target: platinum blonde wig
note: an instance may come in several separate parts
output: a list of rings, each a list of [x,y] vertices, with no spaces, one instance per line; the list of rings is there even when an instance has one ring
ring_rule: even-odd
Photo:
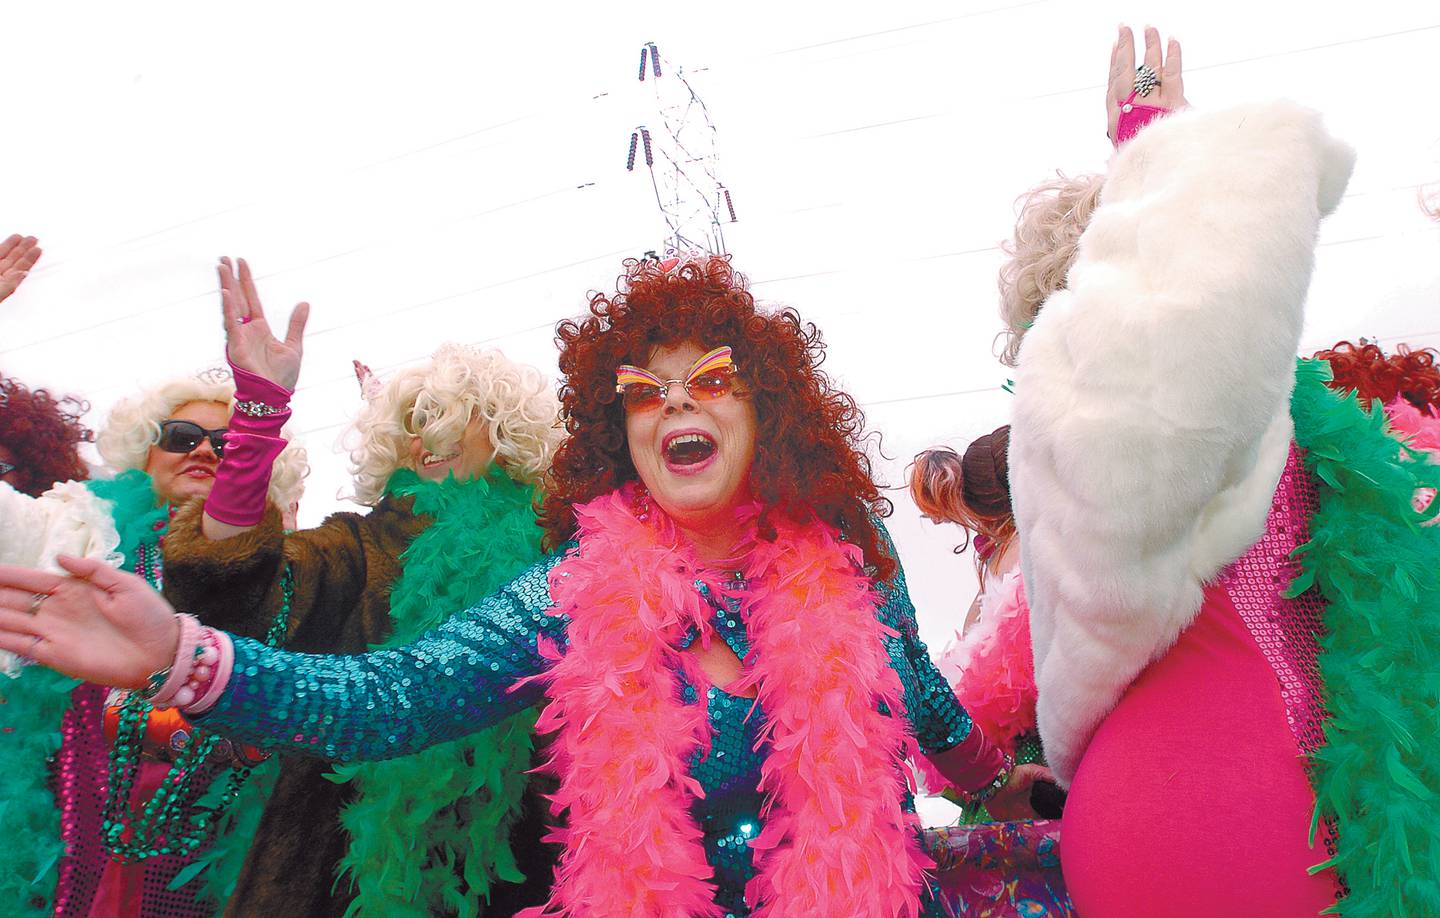
[[[161,422],[168,418],[182,405],[192,402],[218,402],[233,411],[234,385],[228,380],[194,376],[175,378],[116,403],[96,439],[96,446],[109,472],[115,474],[134,469],[145,469],[149,448],[158,441]],[[297,443],[291,442],[274,462],[269,489],[270,500],[282,509],[300,500],[309,470],[307,452]]]
[[[450,452],[460,440],[471,417],[483,418],[499,464],[513,480],[534,484],[549,467],[551,457],[563,434],[557,423],[558,402],[550,382],[535,368],[511,362],[500,351],[443,344],[426,364],[400,371],[366,404],[355,425],[359,440],[350,452],[356,502],[372,506],[379,501],[392,472],[409,464],[412,438],[419,435],[426,449],[440,456]]]
[[[1092,174],[1070,177],[1057,171],[1056,178],[1030,189],[1017,200],[1017,219],[1013,239],[1001,245],[1007,259],[999,274],[1000,312],[1006,328],[1001,334],[1005,343],[999,360],[1007,366],[1015,367],[1023,337],[1049,296],[1065,287],[1068,271],[1075,257],[1079,241],[1100,201],[1104,175]]]

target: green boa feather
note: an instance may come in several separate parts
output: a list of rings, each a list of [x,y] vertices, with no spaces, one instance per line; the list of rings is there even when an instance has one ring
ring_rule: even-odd
[[[340,814],[351,841],[341,864],[341,878],[348,874],[357,894],[346,915],[423,916],[440,913],[474,916],[496,880],[522,881],[508,839],[527,780],[536,711],[518,714],[487,730],[404,758],[336,767],[332,780],[354,782],[361,795]],[[414,513],[431,515],[435,520],[402,555],[404,566],[391,594],[392,636],[382,647],[406,644],[457,611],[476,605],[539,558],[541,531],[534,519],[532,487],[516,484],[499,471],[471,482],[426,482],[409,470],[399,470],[386,486],[390,495],[415,497]]]
[[[133,571],[136,560],[135,550],[142,543],[153,543],[168,526],[169,504],[157,504],[150,477],[142,470],[129,470],[112,479],[87,482],[87,486],[95,496],[111,503],[112,515],[120,537],[119,550],[125,559],[124,568]]]
[[[4,857],[0,859],[0,901],[11,915],[49,915],[63,849],[58,806],[50,787],[50,760],[61,748],[61,721],[70,704],[70,693],[80,682],[39,666],[24,669],[17,678],[0,684],[0,822],[8,838]],[[167,506],[156,506],[150,477],[140,470],[126,472],[112,480],[86,482],[92,493],[111,504],[112,515],[121,537],[119,549],[124,556],[126,569],[133,569],[136,547],[143,541],[154,541],[158,534],[154,523],[167,520]]]
[[[0,683],[0,824],[8,835],[4,858],[0,858],[0,902],[6,903],[7,914],[34,916],[49,915],[57,877],[57,865],[63,851],[58,807],[50,789],[48,761],[61,746],[60,720],[69,706],[70,692],[79,682],[41,667],[28,667],[15,679]]]
[[[197,876],[201,877],[196,898],[219,904],[216,917],[223,913],[225,905],[236,888],[266,805],[279,773],[279,757],[273,756],[253,769],[248,779],[242,784],[236,797],[216,821],[213,841],[199,852],[190,864],[176,875],[170,886],[176,889]],[[225,782],[216,780],[196,805],[215,807]]]
[[[1402,449],[1386,431],[1383,411],[1362,409],[1353,394],[1342,397],[1325,386],[1330,371],[1325,361],[1300,361],[1292,402],[1297,444],[1305,450],[1305,464],[1318,486],[1319,506],[1311,522],[1311,539],[1300,548],[1302,572],[1292,585],[1290,596],[1317,585],[1328,604],[1320,662],[1330,717],[1326,725],[1326,745],[1311,758],[1318,818],[1332,818],[1338,828],[1338,854],[1315,869],[1333,865],[1349,886],[1349,895],[1331,911],[1353,918],[1440,913],[1440,675],[1440,527],[1423,527],[1410,502],[1416,487],[1440,485],[1440,470],[1421,454]]]

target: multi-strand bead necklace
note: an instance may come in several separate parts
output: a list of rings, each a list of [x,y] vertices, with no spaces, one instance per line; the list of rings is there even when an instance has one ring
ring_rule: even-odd
[[[110,751],[108,792],[103,812],[102,838],[115,859],[128,864],[163,855],[187,856],[207,840],[219,816],[234,801],[254,765],[240,764],[233,768],[218,799],[210,802],[201,785],[206,771],[205,764],[218,745],[227,743],[220,737],[192,729],[190,737],[177,749],[172,765],[152,797],[136,812],[129,803],[142,758],[142,743],[153,706],[132,692],[119,710],[116,737]],[[163,535],[137,546],[135,569],[158,592],[163,585],[163,564],[160,548]],[[282,575],[282,604],[265,637],[266,644],[279,647],[287,633],[294,583],[287,563]],[[165,520],[156,525],[157,532],[165,527]]]

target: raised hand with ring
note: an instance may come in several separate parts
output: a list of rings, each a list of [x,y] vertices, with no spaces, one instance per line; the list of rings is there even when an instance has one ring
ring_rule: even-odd
[[[1181,48],[1178,40],[1171,38],[1162,50],[1160,31],[1153,27],[1145,27],[1143,59],[1137,68],[1135,40],[1130,28],[1122,25],[1112,49],[1106,98],[1107,134],[1117,146],[1130,138],[1146,123],[1162,114],[1188,107],[1184,92]],[[1145,99],[1143,104],[1136,99]]]

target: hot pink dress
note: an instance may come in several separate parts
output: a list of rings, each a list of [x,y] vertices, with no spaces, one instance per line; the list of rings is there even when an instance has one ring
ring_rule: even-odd
[[[1168,653],[1141,673],[1094,733],[1072,783],[1063,821],[1065,881],[1077,909],[1084,918],[1190,916],[1280,918],[1316,915],[1336,901],[1337,881],[1332,871],[1311,876],[1307,869],[1331,856],[1323,826],[1314,849],[1306,843],[1315,803],[1302,757],[1323,742],[1316,644],[1324,604],[1314,591],[1288,601],[1280,595],[1297,572],[1288,553],[1304,541],[1315,494],[1293,448],[1261,540],[1207,589],[1199,615]]]

